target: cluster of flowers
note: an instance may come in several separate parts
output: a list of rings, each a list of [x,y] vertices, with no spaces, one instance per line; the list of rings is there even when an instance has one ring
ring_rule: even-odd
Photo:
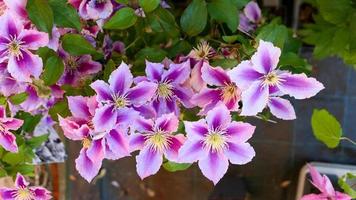
[[[89,181],[98,173],[103,159],[118,159],[129,155],[136,150],[140,151],[136,158],[138,175],[142,178],[157,173],[163,161],[163,157],[169,161],[181,163],[192,163],[198,161],[199,167],[204,175],[216,184],[221,179],[228,169],[229,161],[233,164],[245,164],[251,161],[255,154],[254,150],[247,141],[253,134],[255,127],[247,123],[232,121],[230,112],[238,112],[245,116],[254,116],[268,106],[272,114],[281,119],[295,119],[294,109],[288,100],[280,98],[284,95],[289,95],[299,99],[308,98],[317,94],[324,86],[313,78],[309,78],[304,74],[293,74],[289,72],[276,69],[281,51],[270,42],[260,41],[257,51],[250,60],[244,61],[233,69],[226,71],[219,67],[211,67],[207,61],[193,61],[189,59],[180,63],[156,63],[146,62],[146,76],[135,77],[131,74],[129,66],[123,63],[112,73],[107,83],[101,80],[94,81],[91,85],[97,96],[89,97],[76,96],[68,97],[69,107],[73,116],[59,120],[65,134],[69,139],[82,141],[83,147],[76,162],[76,166],[80,174]],[[194,122],[184,121],[184,125],[186,134],[176,133],[179,125],[180,107],[191,108],[195,106],[200,106],[202,119]],[[200,75],[202,85],[198,91],[193,89],[192,82],[196,88],[198,81],[193,78]],[[238,104],[241,100],[243,105],[241,111]],[[194,70],[199,75],[193,74]]]

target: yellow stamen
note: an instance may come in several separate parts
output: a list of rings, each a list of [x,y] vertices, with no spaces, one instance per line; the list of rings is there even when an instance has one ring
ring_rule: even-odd
[[[149,134],[145,137],[147,138],[146,143],[148,145],[155,151],[159,151],[161,152],[168,148],[168,146],[170,143],[170,135],[165,133],[161,131],[157,131],[157,132],[150,134]]]
[[[262,78],[264,78],[263,83],[263,85],[268,86],[275,86],[279,84],[281,80],[277,75],[275,72],[271,72],[269,73]]]
[[[224,150],[227,146],[227,141],[226,143],[227,138],[226,137],[223,133],[214,131],[211,131],[206,137],[204,141],[204,145],[209,149],[216,152],[216,151],[220,151]]]
[[[164,98],[170,98],[172,95],[173,94],[172,89],[173,88],[171,84],[167,83],[160,83],[158,86],[157,93],[158,91],[158,96]]]
[[[22,188],[18,189],[15,195],[15,200],[30,200],[34,199],[33,193],[27,188]]]
[[[85,138],[82,140],[83,148],[87,148],[86,149],[90,147],[91,145],[91,140],[89,138]]]
[[[197,47],[193,49],[193,55],[192,53],[193,58],[197,59],[198,60],[206,60],[212,57],[213,52],[212,46],[211,48],[208,42],[204,41],[199,44],[198,45]]]
[[[222,95],[221,93],[224,102],[228,102],[233,99],[237,99],[237,98],[239,94],[237,93],[238,91],[236,87],[237,86],[235,86],[231,84],[226,86],[222,89]]]

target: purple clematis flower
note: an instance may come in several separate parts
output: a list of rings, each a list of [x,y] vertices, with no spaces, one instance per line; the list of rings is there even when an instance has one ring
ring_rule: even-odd
[[[256,30],[258,24],[261,22],[262,18],[261,11],[257,3],[253,1],[250,1],[245,7],[243,13],[240,14],[239,22],[240,22],[238,29],[243,32],[245,32],[247,33],[251,31]]]
[[[336,191],[335,190],[330,180],[327,176],[323,175],[320,174],[313,166],[309,165],[308,164],[309,172],[312,178],[311,183],[322,193],[318,194],[309,194],[302,197],[301,200],[351,200],[351,198],[349,195]]]
[[[27,182],[23,176],[19,173],[18,172],[16,177],[15,184],[15,188],[0,188],[0,191],[1,199],[6,200],[33,200],[31,199],[38,200],[48,200],[52,198],[51,193],[51,192],[46,189],[42,187],[33,186],[29,186],[29,182]]]
[[[147,78],[143,78],[143,80],[146,80],[157,85],[157,89],[155,92],[155,96],[152,105],[158,117],[163,114],[174,113],[179,116],[179,110],[178,103],[182,103],[184,107],[189,108],[194,106],[190,101],[190,99],[193,95],[193,91],[189,88],[182,85],[189,79],[190,71],[190,66],[189,61],[184,62],[180,64],[171,63],[168,70],[164,69],[164,65],[160,63],[153,63],[146,61],[146,72]]]
[[[140,150],[139,156],[136,156],[137,165],[136,166],[138,175],[143,179],[149,176],[157,173],[161,166],[163,162],[163,155],[169,160],[174,162],[178,162],[178,151],[185,139],[182,134],[178,134],[174,135],[173,133],[177,131],[179,122],[178,118],[172,113],[170,114],[165,114],[155,120],[140,118],[137,119],[135,123],[135,128],[137,132],[131,135],[130,136],[130,147],[132,151]]]
[[[206,118],[195,122],[191,122],[185,121],[185,128],[187,135],[187,140],[179,150],[179,154],[180,162],[186,163],[190,163],[198,161],[198,164],[204,176],[205,176],[216,184],[224,175],[228,169],[229,163],[241,165],[250,162],[255,155],[255,151],[247,141],[252,135],[255,129],[255,127],[247,123],[237,122],[231,122],[231,117],[229,111],[224,104],[220,104],[210,111],[208,113]]]
[[[28,15],[27,14],[26,8],[27,0],[3,0],[6,6],[12,14],[13,14],[23,19],[23,20],[27,20]]]
[[[210,110],[216,106],[219,102],[223,102],[230,111],[238,111],[239,107],[238,103],[240,100],[241,91],[230,79],[226,72],[220,67],[212,67],[207,64],[204,64],[201,70],[202,72],[202,78],[209,86],[213,86],[215,88],[206,88],[202,89],[199,93],[193,96],[192,101],[195,105],[203,108],[200,114],[204,115]]]
[[[324,88],[323,84],[313,78],[309,78],[304,74],[292,74],[289,72],[276,69],[278,64],[281,51],[278,47],[273,46],[271,42],[266,42],[261,40],[256,53],[252,56],[251,61],[243,61],[236,67],[229,72],[229,74],[232,80],[242,91],[242,101],[243,105],[241,115],[250,116],[256,115],[260,112],[267,106],[269,107],[272,114],[279,118],[287,120],[295,119],[296,117],[293,107],[288,100],[283,99],[278,96],[289,95],[297,99],[302,99],[309,98],[315,95]]]
[[[101,19],[105,19],[109,17],[112,13],[114,9],[114,8],[113,4],[111,0],[82,0],[80,4],[79,5],[79,13],[82,18],[87,20],[90,19],[97,20]],[[75,6],[76,3],[77,2],[73,2]]]
[[[132,121],[138,114],[133,108],[141,106],[151,100],[157,88],[156,84],[144,81],[139,83],[135,86],[131,88],[133,81],[133,76],[130,71],[129,66],[124,63],[122,63],[116,70],[112,72],[109,79],[108,84],[101,80],[98,80],[91,84],[91,87],[96,91],[97,95],[97,100],[100,104],[93,119],[94,125],[98,131],[102,131],[109,130],[117,124],[122,125],[126,125]]]
[[[27,86],[27,83],[21,82],[19,82],[10,75],[7,70],[7,63],[0,63],[0,94],[1,94],[7,97],[13,95],[13,94],[17,94],[23,92]]]
[[[96,101],[96,97],[86,97],[77,96],[73,97],[68,97],[69,108],[73,116],[64,119],[59,116],[59,123],[63,130],[66,137],[72,140],[80,140],[84,144],[79,156],[76,160],[76,168],[81,175],[83,177],[89,182],[95,177],[101,168],[102,160],[105,158],[115,160],[129,155],[129,152],[127,131],[121,127],[115,127],[109,131],[101,132],[97,131],[92,121],[93,118],[98,105]]]
[[[63,60],[65,65],[65,70],[60,80],[59,81],[60,84],[68,84],[74,86],[79,86],[82,80],[83,80],[89,76],[97,73],[102,69],[102,65],[98,62],[93,61],[91,56],[89,55],[84,55],[76,57],[70,55],[62,49],[58,51],[60,56]]]
[[[42,61],[40,57],[36,55],[32,54],[31,50],[36,50],[40,47],[47,45],[49,40],[47,33],[39,32],[35,30],[31,30],[23,29],[22,23],[16,17],[12,17],[9,13],[5,13],[0,19],[0,25],[2,28],[0,31],[0,62],[8,61],[7,69],[11,76],[18,80],[18,81],[31,82],[31,76],[38,78],[42,71]]]
[[[2,106],[0,106],[0,145],[6,150],[12,152],[16,152],[18,151],[18,147],[16,143],[16,138],[14,134],[9,131],[11,130],[16,130],[20,128],[22,126],[23,122],[22,120],[14,118],[10,118],[6,117],[6,108]]]

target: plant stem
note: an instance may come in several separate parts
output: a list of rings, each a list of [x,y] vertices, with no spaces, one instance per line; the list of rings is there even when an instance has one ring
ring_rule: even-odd
[[[353,144],[354,145],[356,145],[356,142],[351,139],[347,137],[341,137],[340,140],[345,140]]]

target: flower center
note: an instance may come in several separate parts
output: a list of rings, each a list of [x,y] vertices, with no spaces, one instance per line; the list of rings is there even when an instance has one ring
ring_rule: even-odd
[[[209,132],[204,141],[204,146],[211,150],[217,152],[215,151],[220,151],[224,150],[227,146],[227,138],[224,134],[224,132],[218,131],[213,131]]]
[[[66,60],[66,65],[70,71],[72,71],[77,68],[77,63],[75,58],[71,56]]]
[[[28,189],[26,188],[21,188],[17,190],[15,196],[15,200],[30,200],[34,199],[33,193]]]
[[[164,82],[165,83],[160,83],[158,86],[158,96],[164,98],[170,98],[172,96],[173,92],[172,93],[173,86],[171,84]]]
[[[171,135],[167,134],[162,131],[158,131],[150,134],[147,134],[146,138],[146,142],[145,143],[151,147],[154,151],[159,151],[161,152],[168,148],[168,146],[170,143],[170,139]]]
[[[232,99],[236,99],[238,94],[237,93],[237,87],[232,84],[225,86],[222,90],[222,94],[221,94],[224,101],[225,102],[227,102],[231,100]]]
[[[211,46],[205,41],[204,41],[199,44],[198,45],[197,47],[193,49],[193,55],[192,55],[195,59],[200,60],[206,59],[206,60],[212,57],[213,53],[213,50]]]
[[[21,48],[21,44],[22,42],[17,40],[15,37],[7,46],[8,48],[8,52],[12,55],[16,57],[21,56],[22,56],[22,54],[20,50]]]
[[[118,108],[122,108],[126,106],[128,102],[127,101],[124,97],[119,97],[115,99],[115,106]]]
[[[88,148],[91,146],[91,140],[88,138],[84,138],[82,141],[83,148],[87,149]]]
[[[268,86],[274,86],[279,84],[281,80],[280,79],[275,72],[271,72],[269,73],[263,77],[264,81],[263,79],[263,85]]]

